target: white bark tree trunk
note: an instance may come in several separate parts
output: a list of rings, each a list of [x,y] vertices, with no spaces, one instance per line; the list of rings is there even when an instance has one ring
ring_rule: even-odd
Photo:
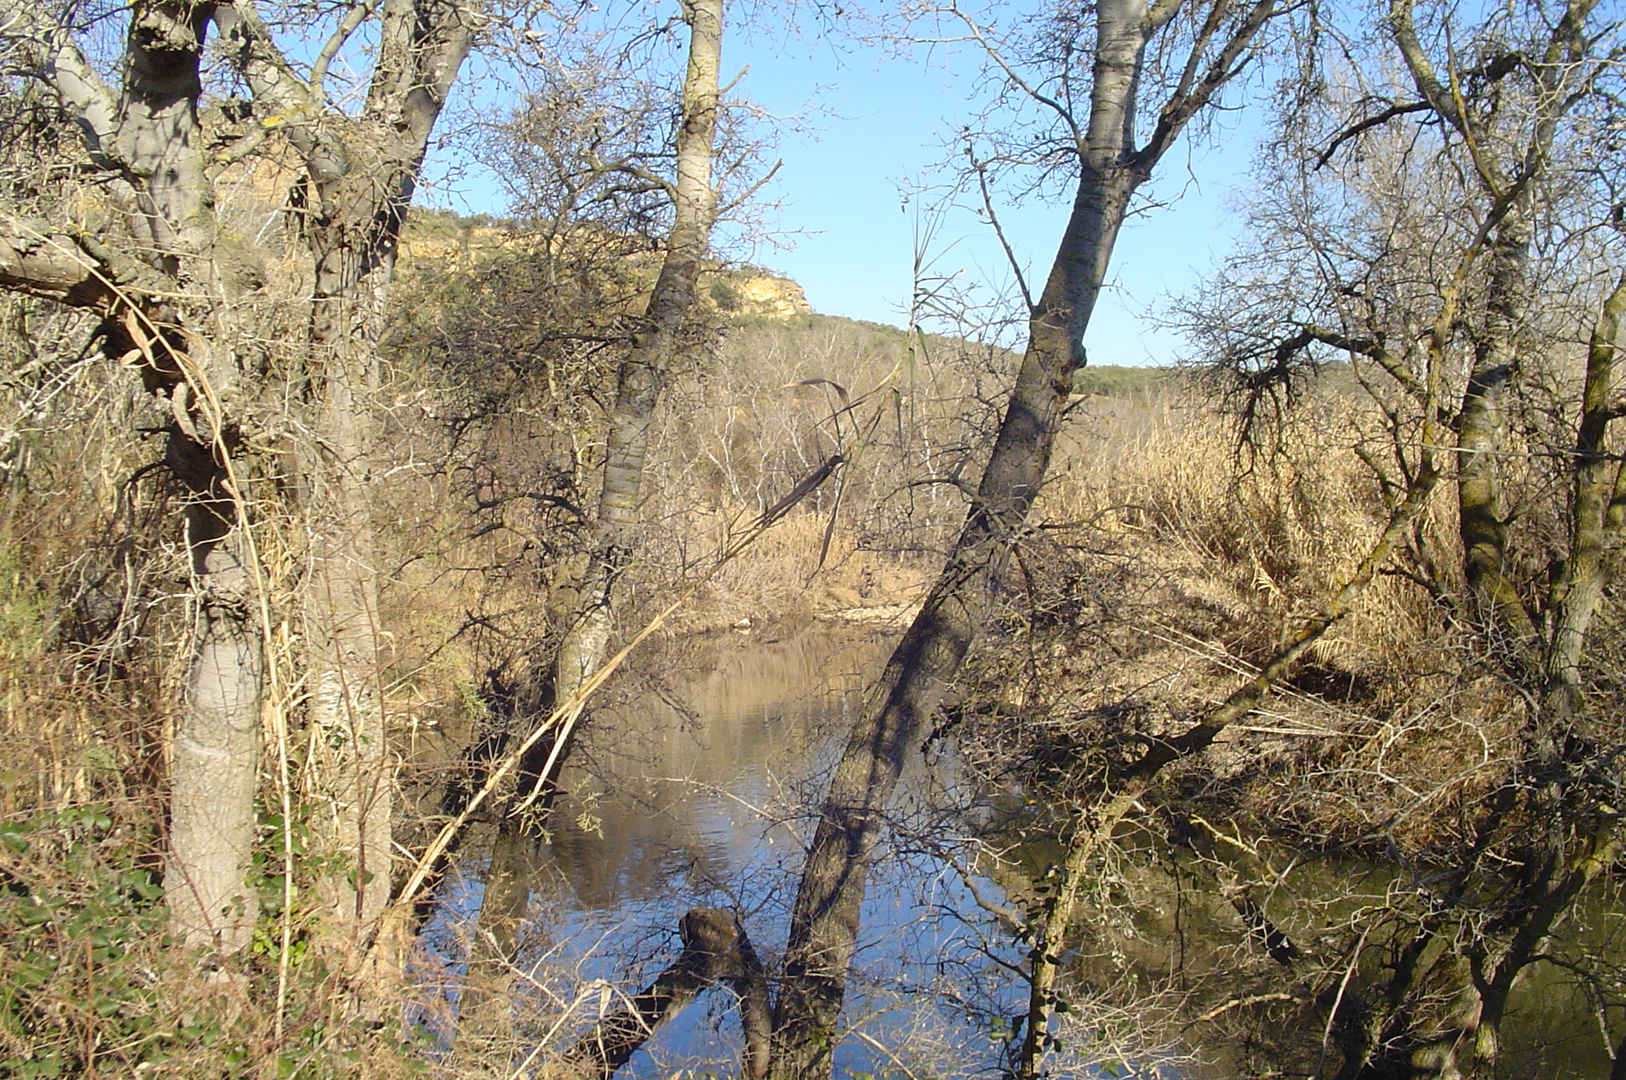
[[[1270,2],[1235,8],[1240,18],[1207,59],[1212,31],[1197,38],[1189,71],[1203,75],[1180,82],[1144,147],[1136,147],[1135,116],[1147,45],[1177,12],[1178,2],[1150,10],[1143,0],[1105,0],[1096,5],[1093,78],[1087,121],[1077,135],[1079,178],[1070,216],[1043,293],[1031,308],[1027,348],[988,465],[957,543],[855,724],[829,790],[804,868],[794,909],[781,989],[775,1003],[772,1072],[776,1080],[830,1075],[848,972],[857,936],[868,866],[899,776],[989,614],[1000,573],[1023,528],[1049,463],[1062,407],[1070,391],[1072,374],[1084,361],[1082,342],[1131,197],[1184,126],[1235,73],[1238,62],[1276,6]],[[1232,7],[1220,0],[1215,15]]]
[[[66,26],[23,0],[0,0],[0,23],[28,75],[51,92],[77,125],[90,161],[103,175],[134,242],[120,247],[117,229],[96,237],[10,220],[0,230],[0,287],[96,311],[104,320],[104,349],[113,360],[136,363],[169,428],[168,464],[190,495],[185,524],[197,614],[196,650],[182,710],[174,719],[167,899],[185,941],[230,952],[248,941],[258,902],[242,896],[253,843],[264,659],[257,576],[241,524],[249,519],[232,455],[241,449],[236,420],[241,343],[231,322],[260,282],[223,259],[210,170],[256,151],[269,130],[287,138],[303,160],[315,284],[311,339],[317,402],[307,425],[338,460],[306,459],[319,470],[335,467],[333,514],[317,541],[315,714],[347,761],[330,800],[354,874],[333,902],[353,929],[381,909],[389,884],[389,758],[376,692],[374,572],[365,500],[366,398],[357,385],[370,377],[381,293],[430,133],[470,43],[480,13],[450,0],[386,0],[367,107],[359,118],[332,113],[318,82],[327,57],[303,80],[278,49],[250,0],[221,4],[141,0],[131,10],[118,92],[105,86]],[[212,25],[222,54],[252,89],[255,122],[239,133],[202,130],[200,60]],[[328,42],[338,51],[357,27],[346,23]],[[358,322],[335,317],[335,307],[362,315]]]
[[[631,537],[639,519],[640,497],[650,426],[674,356],[676,338],[694,304],[698,277],[709,251],[716,210],[711,176],[718,116],[720,63],[724,13],[722,0],[684,0],[684,16],[690,27],[690,46],[682,96],[673,197],[674,217],[663,262],[631,351],[618,370],[617,397],[608,422],[605,465],[598,506],[593,556],[573,589],[578,604],[574,624],[567,628],[553,665],[555,700],[565,700],[603,663],[613,625],[613,585],[629,554]]]
[[[247,943],[257,916],[257,899],[243,896],[257,834],[253,799],[257,791],[263,673],[263,635],[257,620],[254,587],[235,524],[236,509],[229,501],[223,505],[193,504],[186,516],[188,547],[193,556],[194,596],[198,606],[196,651],[188,683],[187,707],[175,718],[172,742],[170,809],[170,854],[164,878],[171,923],[187,942],[231,953]]]
[[[318,254],[316,298],[311,327],[311,366],[316,379],[316,429],[325,433],[320,448],[311,448],[304,466],[309,482],[310,588],[303,606],[310,720],[325,755],[318,769],[319,831],[329,854],[337,857],[344,871],[321,879],[320,898],[335,920],[334,929],[352,945],[372,928],[390,899],[394,766],[378,666],[377,550],[367,490],[376,464],[374,423],[375,349],[380,321],[367,285],[357,279],[361,252],[342,248]]]
[[[68,31],[32,5],[3,0],[0,12],[28,73],[55,96],[77,125],[91,161],[108,175],[111,188],[134,209],[127,222],[136,242],[124,252],[71,235],[45,236],[31,225],[10,228],[0,247],[0,286],[89,309],[103,316],[104,349],[112,359],[134,360],[168,427],[167,464],[189,494],[183,525],[192,571],[191,597],[197,613],[194,651],[184,699],[172,722],[169,843],[165,869],[166,901],[183,942],[228,953],[248,941],[258,903],[243,894],[255,831],[263,660],[253,575],[230,466],[238,435],[219,403],[234,388],[236,363],[225,310],[243,289],[212,260],[217,229],[198,113],[201,59],[212,7],[166,1],[138,3],[130,11],[122,86],[117,94],[104,85]]]
[[[315,444],[307,446],[303,460],[312,538],[310,588],[304,599],[310,718],[327,753],[317,794],[325,804],[318,822],[326,853],[337,857],[344,871],[321,880],[321,896],[344,948],[352,952],[373,932],[390,896],[392,848],[391,813],[395,771],[378,672],[378,566],[367,490],[377,470],[372,394],[378,383],[376,348],[401,231],[431,134],[483,15],[452,0],[386,0],[381,9],[376,65],[360,117],[330,117],[318,85],[296,76],[250,7],[222,6],[218,17],[235,63],[267,110],[291,119],[286,134],[304,163],[305,232],[314,268],[308,366]]]

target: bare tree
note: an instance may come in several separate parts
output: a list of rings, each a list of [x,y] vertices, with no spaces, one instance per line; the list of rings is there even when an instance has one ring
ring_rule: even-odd
[[[618,368],[615,402],[610,413],[594,544],[569,590],[575,597],[571,619],[553,663],[553,691],[558,700],[570,696],[604,660],[612,624],[614,581],[629,556],[629,536],[637,519],[650,424],[676,350],[679,334],[695,303],[697,282],[708,255],[718,199],[711,174],[718,126],[720,57],[723,34],[723,7],[720,0],[690,0],[683,8],[691,37],[674,141],[674,175],[670,180],[632,171],[632,177],[657,187],[670,201],[674,212],[660,269],[643,316],[633,331],[631,349]]]
[[[1329,356],[1345,357],[1374,403],[1361,452],[1390,503],[1415,502],[1423,481],[1455,481],[1451,534],[1442,538],[1414,520],[1384,556],[1430,595],[1464,635],[1460,677],[1489,676],[1507,695],[1502,720],[1479,720],[1482,736],[1501,748],[1467,839],[1410,857],[1435,865],[1434,885],[1420,880],[1389,952],[1397,959],[1377,987],[1349,986],[1347,1009],[1334,1018],[1344,1031],[1342,1076],[1493,1073],[1510,995],[1584,890],[1619,856],[1621,836],[1608,791],[1620,742],[1604,717],[1614,706],[1607,652],[1593,635],[1620,552],[1621,472],[1609,449],[1621,306],[1617,171],[1599,167],[1595,150],[1619,124],[1619,28],[1587,1],[1519,4],[1474,20],[1396,0],[1373,39],[1350,46],[1290,103],[1270,197],[1255,218],[1266,232],[1258,255],[1237,258],[1204,308],[1206,337],[1245,418],[1263,423],[1270,403]]]
[[[526,747],[519,759],[519,788],[515,803],[502,820],[485,889],[470,984],[463,997],[465,1036],[480,1028],[501,1031],[508,1008],[511,966],[535,857],[536,821],[551,803],[555,780],[573,737],[575,721],[558,727],[549,738],[535,738],[558,704],[573,699],[607,659],[615,623],[615,585],[630,558],[642,501],[640,496],[651,422],[695,307],[698,280],[707,263],[718,196],[713,176],[720,108],[720,69],[724,11],[722,0],[684,0],[681,17],[689,32],[686,68],[672,130],[633,131],[653,118],[640,110],[596,112],[590,105],[580,145],[562,147],[551,159],[552,133],[536,155],[518,155],[551,166],[543,175],[557,186],[534,194],[552,209],[545,246],[579,225],[574,219],[588,199],[629,204],[635,215],[671,211],[659,269],[643,312],[628,320],[626,350],[617,367],[614,401],[606,421],[599,496],[585,543],[551,571],[556,583],[550,602],[561,624],[551,657],[533,663],[504,735]],[[663,152],[670,146],[670,174],[640,140],[639,135],[655,135]],[[564,92],[576,98],[581,84],[566,79]],[[500,750],[505,740],[487,740],[484,753]]]
[[[1030,299],[1028,343],[997,439],[960,536],[917,617],[890,660],[851,735],[826,796],[795,904],[782,986],[774,1006],[774,1077],[805,1077],[829,1074],[868,867],[899,774],[988,616],[992,594],[1012,543],[1019,537],[1045,474],[1073,372],[1084,362],[1082,342],[1130,201],[1185,128],[1244,70],[1258,47],[1262,30],[1284,10],[1276,2],[1202,4],[1115,2],[1039,20],[1034,75],[956,7],[940,12],[987,48],[996,75],[1054,124],[1054,165],[1071,179],[1072,210],[1042,293]],[[1166,92],[1148,129],[1140,122],[1142,99],[1157,87]]]
[[[309,439],[300,460],[312,495],[314,536],[308,618],[312,719],[335,758],[325,781],[332,850],[348,867],[323,884],[338,923],[356,932],[379,912],[389,886],[390,769],[381,703],[373,689],[377,628],[365,487],[371,465],[367,391],[376,381],[372,346],[399,235],[430,135],[482,16],[456,3],[402,1],[350,7],[338,15],[308,64],[294,64],[252,3],[189,5],[162,1],[129,8],[121,53],[98,66],[79,11],[8,3],[0,9],[8,68],[46,91],[82,141],[76,171],[93,183],[98,229],[7,213],[0,228],[0,286],[90,311],[100,318],[103,354],[137,367],[167,430],[166,464],[191,494],[184,520],[199,618],[188,698],[175,729],[166,900],[186,940],[232,952],[247,941],[257,905],[240,899],[253,842],[263,690],[266,599],[254,553],[246,459],[251,438],[282,425],[260,402],[267,358],[243,315],[263,292],[267,278],[254,251],[223,226],[214,185],[223,172],[245,162],[263,162],[271,175],[285,146],[294,161],[290,210],[309,261],[307,351],[293,389]],[[355,59],[357,34],[369,19],[376,23],[375,60],[362,107],[348,113],[329,96],[329,68],[341,57]],[[224,76],[241,81],[248,97],[209,91],[211,32]]]

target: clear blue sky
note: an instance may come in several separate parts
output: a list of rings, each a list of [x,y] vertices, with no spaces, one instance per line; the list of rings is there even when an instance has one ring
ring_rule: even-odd
[[[758,243],[743,256],[799,282],[817,312],[892,324],[904,323],[912,284],[912,265],[924,199],[906,197],[905,191],[947,179],[934,169],[945,157],[944,143],[974,114],[974,58],[937,51],[935,64],[923,53],[906,56],[850,40],[810,35],[787,43],[759,12],[749,33],[734,32],[724,46],[725,79],[747,69],[733,93],[749,98],[775,117],[787,118],[777,155],[784,163],[764,197],[780,204],[768,223],[788,246]],[[1185,346],[1179,336],[1155,327],[1151,316],[1168,294],[1186,290],[1229,250],[1234,191],[1247,184],[1252,126],[1237,121],[1230,136],[1205,147],[1182,143],[1166,158],[1150,194],[1163,205],[1133,220],[1120,237],[1111,275],[1112,289],[1097,308],[1086,342],[1092,364],[1172,363]],[[942,221],[929,250],[933,271],[979,282],[1008,283],[1007,261],[992,230],[966,211]],[[1066,205],[1001,208],[1001,219],[1032,288],[1041,287],[1066,217]],[[495,185],[471,171],[454,185],[433,185],[431,203],[501,213]]]

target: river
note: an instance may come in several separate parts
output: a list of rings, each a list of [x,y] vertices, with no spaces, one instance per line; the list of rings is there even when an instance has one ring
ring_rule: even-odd
[[[829,626],[779,636],[757,629],[702,636],[661,646],[594,715],[573,756],[535,886],[522,960],[541,1035],[566,1013],[573,1031],[651,980],[679,951],[676,926],[683,911],[700,906],[737,910],[771,970],[783,941],[804,847],[826,779],[862,695],[898,631]],[[836,1075],[918,1078],[994,1073],[1011,1020],[1025,1005],[1025,987],[1009,966],[1022,962],[1012,925],[984,910],[1024,898],[1056,851],[1029,830],[1044,816],[1009,793],[984,793],[959,782],[953,754],[940,752],[905,775],[893,823],[871,876]],[[1234,1047],[1247,1034],[1224,1022],[1189,1023],[1206,981],[1221,1003],[1246,976],[1272,970],[1225,900],[1182,874],[1177,856],[1152,857],[1156,838],[1126,839],[1119,859],[1101,868],[1092,928],[1074,943],[1072,1045],[1054,1064],[1085,1076],[1132,1075],[1213,1079],[1238,1075]],[[1611,1066],[1588,1003],[1551,970],[1534,972],[1506,1038],[1510,1078],[1607,1077]],[[713,991],[657,1035],[623,1073],[643,1077],[731,1075],[739,1056],[738,1023],[728,994]],[[1308,901],[1322,926],[1357,917],[1362,905],[1377,905],[1393,880],[1380,868],[1340,862],[1297,869],[1293,894]],[[471,852],[438,920],[443,934],[477,908],[483,866]],[[1619,908],[1588,911],[1592,947],[1617,948],[1622,929]],[[1284,928],[1310,925],[1294,910],[1271,915]],[[1282,1042],[1315,1042],[1314,1033],[1283,1031]],[[1005,861],[988,857],[1003,835]],[[1320,944],[1304,929],[1306,948]]]
[[[566,1007],[582,1022],[649,982],[680,950],[675,927],[684,910],[704,906],[737,910],[770,968],[783,943],[811,817],[863,692],[899,632],[830,625],[781,637],[760,630],[709,635],[661,647],[622,688],[621,699],[597,709],[573,752],[533,893],[523,959],[543,1013]],[[1019,997],[991,958],[1017,960],[1011,940],[993,936],[965,880],[973,854],[954,839],[963,833],[963,810],[951,794],[953,762],[938,759],[930,769],[917,762],[901,783],[895,824],[872,871],[846,1016],[850,1029],[837,1054],[838,1075],[936,1075],[995,1064],[988,1016],[1014,1013]],[[738,1059],[738,1022],[727,993],[713,992],[681,1014],[633,1059],[623,1076],[728,1075]],[[478,909],[483,863],[471,853],[430,937],[445,940],[448,927]],[[999,886],[973,874],[979,893],[999,899]]]

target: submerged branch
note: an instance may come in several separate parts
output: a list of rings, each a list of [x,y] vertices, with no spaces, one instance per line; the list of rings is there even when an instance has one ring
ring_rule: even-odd
[[[685,913],[679,924],[684,947],[680,957],[660,974],[651,985],[622,1008],[604,1018],[566,1053],[564,1060],[584,1075],[608,1080],[651,1036],[702,992],[721,980],[730,982],[739,996],[746,1046],[743,1074],[748,1080],[765,1075],[768,1032],[767,984],[764,969],[737,915],[718,909],[697,908]]]

